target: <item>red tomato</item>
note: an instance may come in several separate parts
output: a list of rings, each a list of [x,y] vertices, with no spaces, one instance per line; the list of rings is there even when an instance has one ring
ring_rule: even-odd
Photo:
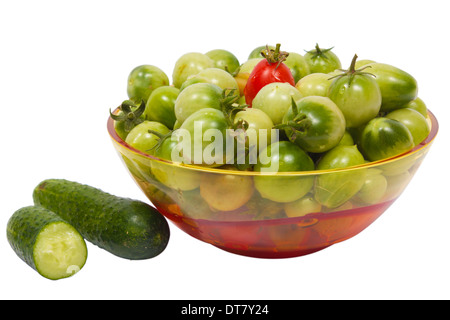
[[[287,52],[279,52],[280,44],[277,44],[275,49],[266,50],[262,52],[266,59],[261,60],[254,68],[249,77],[246,85],[244,89],[244,93],[247,104],[251,107],[254,98],[261,88],[270,83],[277,82],[288,83],[295,87],[295,82],[292,74],[289,68],[282,62],[287,58],[288,54]]]

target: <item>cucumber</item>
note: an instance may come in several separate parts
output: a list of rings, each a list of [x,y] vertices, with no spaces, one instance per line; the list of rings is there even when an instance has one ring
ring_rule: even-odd
[[[99,189],[76,182],[60,179],[50,179],[42,181],[34,190],[33,197],[35,205],[40,205],[54,212],[75,227],[86,240],[119,257],[132,260],[139,260],[153,258],[162,252],[167,246],[170,235],[169,227],[166,218],[154,208],[146,203],[136,200],[114,196]]]
[[[57,280],[69,277],[81,270],[85,263],[87,258],[87,249],[85,241],[76,229],[54,213],[44,208],[36,206],[29,206],[17,210],[10,218],[7,225],[7,239],[16,254],[31,267],[44,277],[53,280]]]

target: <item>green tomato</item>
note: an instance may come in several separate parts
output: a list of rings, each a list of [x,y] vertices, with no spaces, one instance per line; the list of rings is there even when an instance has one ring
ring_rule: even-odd
[[[307,75],[302,78],[296,83],[296,87],[299,91],[304,97],[309,96],[322,96],[327,97],[329,88],[332,83],[332,75],[324,73],[312,73]]]
[[[210,219],[214,217],[214,213],[210,207],[202,197],[201,197],[199,188],[193,190],[185,191],[177,193],[178,197],[174,199],[182,212],[183,216],[194,219]]]
[[[361,126],[378,115],[381,106],[382,98],[379,86],[375,80],[371,75],[355,73],[356,74],[348,74],[340,76],[334,80],[329,89],[328,97],[335,102],[344,115],[346,122],[346,127],[352,128]]]
[[[180,92],[175,102],[174,110],[177,121],[182,124],[189,116],[200,109],[209,108],[221,109],[222,89],[216,85],[209,83],[198,83],[190,85]]]
[[[261,110],[252,108],[245,108],[247,109],[237,112],[234,119],[235,125],[242,121],[247,125],[246,129],[241,131],[235,130],[235,154],[236,156],[235,163],[240,169],[247,168],[256,163],[259,151],[266,148],[272,141],[272,137],[273,123],[269,116]],[[275,135],[273,139],[277,139]]]
[[[361,60],[356,61],[355,68],[355,69],[359,69],[362,68],[367,65],[373,63],[377,62],[372,60],[367,59],[363,59]]]
[[[183,157],[185,163],[203,165],[201,166],[217,167],[226,163],[227,150],[226,149],[229,142],[228,123],[222,111],[214,108],[203,108],[191,114],[173,134],[177,141],[181,143]]]
[[[344,69],[337,69],[331,72],[327,73],[328,74],[330,78],[333,78],[330,80],[334,80],[335,77],[342,74],[343,70]]]
[[[292,98],[296,101],[302,98],[302,96],[298,90],[294,87],[288,83],[275,82],[266,85],[259,91],[253,100],[252,104],[252,108],[260,109],[268,115],[271,119],[274,125],[281,124],[284,115],[290,107],[292,103]]]
[[[273,123],[270,117],[266,113],[259,109],[248,108],[243,111],[240,111],[236,114],[234,119],[236,124],[240,121],[245,121],[248,127],[246,130],[245,130],[248,138],[246,142],[246,146],[249,147],[249,144],[258,146],[263,145],[266,147],[270,144],[271,138],[271,131],[273,127]],[[262,137],[265,140],[260,141]]]
[[[357,193],[362,187],[365,180],[366,170],[359,169],[350,171],[325,173],[318,176],[314,190],[315,194],[315,199],[320,203],[328,208],[335,208],[339,207],[345,203]],[[359,151],[356,145],[351,146],[339,145],[326,153],[317,164],[317,170],[326,170],[344,168],[361,165],[365,163],[364,157]]]
[[[119,111],[116,115],[112,114],[110,115],[114,120],[114,128],[119,137],[124,140],[133,127],[145,120],[144,114],[145,110],[145,103],[141,103],[138,107],[133,101],[129,100],[125,100],[119,107]]]
[[[314,176],[306,176],[302,177],[294,176],[272,176],[267,172],[287,172],[310,171],[314,170],[314,164],[312,160],[306,152],[296,145],[288,141],[281,141],[273,143],[260,152],[257,163],[254,167],[254,171],[267,173],[254,177],[255,187],[262,197],[277,202],[291,202],[299,199],[308,193],[313,186]]]
[[[412,100],[402,107],[403,108],[408,108],[413,109],[417,111],[423,115],[426,119],[428,116],[428,112],[427,107],[425,103],[421,98],[418,97],[413,100]]]
[[[210,83],[216,85],[222,89],[235,90],[236,94],[239,94],[239,89],[238,84],[233,76],[229,73],[221,69],[217,68],[208,68],[201,71],[197,74],[190,77],[188,79],[182,86],[183,89],[187,87],[186,82],[189,84],[200,83]]]
[[[170,130],[163,124],[159,122],[153,121],[144,121],[133,128],[129,133],[126,138],[125,142],[134,148],[145,153],[150,155],[154,154],[156,146],[159,140],[159,136],[153,133],[149,132],[149,130],[155,131],[163,135],[167,134]]]
[[[338,145],[345,133],[345,120],[343,114],[333,101],[328,98],[319,96],[309,96],[301,99],[294,105],[293,103],[285,114],[281,127],[285,127],[285,132],[289,139],[306,151],[314,153],[319,153],[327,151]]]
[[[339,59],[335,53],[330,50],[333,48],[325,49],[320,48],[317,43],[315,49],[309,51],[303,56],[308,64],[311,73],[328,73],[341,68],[341,63]]]
[[[248,60],[256,58],[260,58],[262,57],[261,53],[262,51],[267,49],[267,46],[265,45],[263,46],[261,46],[257,47],[251,51],[248,57]],[[275,46],[268,45],[269,49],[275,49]]]
[[[391,111],[400,108],[417,97],[418,89],[417,82],[413,76],[402,70],[391,65],[380,63],[372,63],[365,66],[369,66],[364,71],[373,74],[377,83],[378,83],[382,97],[381,111]]]
[[[249,176],[226,174],[216,174],[203,174],[200,185],[200,193],[203,199],[214,209],[220,211],[232,211],[238,209],[247,203],[251,198],[254,192],[253,179]]]
[[[366,158],[371,161],[376,161],[392,157],[408,151],[414,147],[413,137],[407,127],[402,122],[384,117],[377,117],[368,122],[363,129],[359,139],[359,145]]]
[[[147,102],[146,107],[144,114],[145,119],[148,120],[160,122],[170,129],[173,129],[176,119],[174,108],[176,99],[177,99],[180,90],[174,87],[170,86],[163,86],[154,90],[151,94]]]
[[[339,143],[339,145],[344,145],[351,146],[355,144],[355,142],[352,135],[351,134],[348,130],[346,130],[342,138]]]
[[[408,171],[403,171],[403,172],[393,175],[386,176],[387,182],[387,189],[385,195],[386,196],[382,199],[385,201],[391,200],[397,198],[404,190],[410,181],[413,175]]]
[[[200,78],[193,76],[191,76],[185,81],[183,83],[180,87],[179,90],[180,92],[184,90],[187,87],[193,84],[200,83],[207,83],[206,79]]]
[[[128,77],[127,88],[127,93],[129,98],[137,102],[143,100],[141,101],[147,102],[148,98],[152,92],[154,90],[159,87],[169,85],[169,80],[166,74],[159,68],[155,66],[151,65],[142,65],[133,69],[130,73]]]
[[[366,162],[363,156],[356,145],[349,146],[345,145],[340,145],[330,150],[321,158],[317,164],[317,170],[326,170],[346,168],[363,164]]]
[[[384,117],[391,119],[396,120],[404,124],[408,129],[413,137],[413,141],[415,146],[421,143],[429,134],[431,129],[428,122],[425,118],[420,112],[413,109],[407,108],[400,108],[389,113]]]
[[[379,167],[383,171],[383,175],[387,177],[396,175],[401,174],[404,172],[409,172],[409,171],[417,162],[417,158],[413,157],[405,157],[401,158],[396,160],[397,161],[387,162],[383,164],[383,165]]]
[[[114,128],[119,137],[123,140],[125,140],[128,134],[129,133],[125,130],[124,123],[125,122],[121,122],[115,121],[114,124]],[[119,113],[120,115],[120,112]]]
[[[200,179],[201,175],[199,172],[178,166],[157,161],[153,161],[152,164],[152,172],[158,181],[173,189],[184,191],[196,189],[200,186]],[[173,137],[168,135],[156,149],[154,155],[159,158],[172,161],[173,152],[178,152],[178,141],[171,138]]]
[[[138,160],[134,158],[129,158],[124,155],[121,156],[121,157],[125,165],[129,171],[133,178],[134,178],[139,181],[146,182],[147,185],[152,186],[152,184],[155,179],[151,171],[151,167],[149,163],[143,163]]]
[[[220,49],[216,49],[210,51],[204,54],[206,55],[214,61],[214,65],[215,67],[226,71],[230,73],[232,73],[236,71],[236,70],[240,65],[239,61],[236,56],[232,53],[226,50]]]
[[[378,203],[382,200],[386,193],[387,187],[387,181],[386,177],[382,175],[382,171],[377,169],[367,169],[366,175],[364,183],[360,190],[356,195],[357,200],[365,204],[374,204]]]
[[[262,60],[265,58],[259,57],[257,58],[252,58],[244,62],[240,67],[239,72],[242,73],[248,73],[250,74],[255,66]]]
[[[294,52],[290,52],[288,56],[284,62],[289,68],[294,78],[295,83],[297,83],[300,79],[309,74],[310,74],[309,66],[305,59],[302,55],[299,54]]]
[[[310,195],[307,195],[295,201],[284,204],[284,211],[288,217],[299,217],[307,215],[307,214],[320,212],[322,208],[322,205],[314,199],[314,197]]]
[[[195,52],[191,52],[183,55],[176,61],[173,71],[172,77],[174,87],[180,88],[184,81],[188,80],[188,77],[196,74],[205,69],[214,67],[214,61],[206,55],[201,53]]]

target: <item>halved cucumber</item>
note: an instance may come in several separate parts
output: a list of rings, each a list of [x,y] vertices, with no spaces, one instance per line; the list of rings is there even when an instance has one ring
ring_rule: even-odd
[[[54,213],[42,207],[34,206],[29,206],[17,210],[10,219],[7,226],[7,238],[11,246],[18,256],[31,267],[44,277],[52,280],[56,280],[69,277],[81,270],[85,264],[87,257],[87,249],[85,241],[78,231],[69,224]]]

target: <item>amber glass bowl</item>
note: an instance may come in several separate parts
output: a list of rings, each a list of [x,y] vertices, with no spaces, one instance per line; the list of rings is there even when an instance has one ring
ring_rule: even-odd
[[[427,154],[438,131],[438,123],[434,115],[430,111],[428,118],[432,131],[425,140],[410,151],[395,157],[345,169],[323,170],[304,172],[276,173],[270,175],[249,171],[228,170],[172,163],[141,152],[128,145],[115,133],[113,120],[108,118],[107,128],[115,148],[132,177],[154,206],[167,218],[183,231],[200,240],[232,253],[259,258],[284,258],[300,256],[318,251],[356,235],[372,223],[395,202],[409,183]],[[302,179],[314,182],[310,192],[298,200],[286,203],[276,202],[262,196],[254,187],[254,179]],[[335,186],[336,190],[329,190],[338,201],[328,207],[315,201],[317,192],[323,192],[323,186]],[[354,182],[359,179],[364,179],[362,185],[355,194],[351,192],[340,194],[346,183]]]

